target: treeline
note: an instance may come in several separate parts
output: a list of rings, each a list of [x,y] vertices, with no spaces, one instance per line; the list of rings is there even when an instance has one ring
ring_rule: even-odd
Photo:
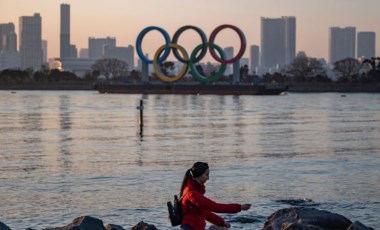
[[[260,77],[248,69],[246,65],[240,68],[240,81],[244,83],[278,82],[278,83],[301,82],[340,82],[375,83],[380,83],[380,58],[367,59],[361,62],[356,59],[348,58],[335,62],[332,68],[327,66],[319,60],[305,55],[298,55],[292,62],[279,71],[272,74],[268,73]],[[140,83],[142,76],[141,72],[135,70],[129,71],[128,64],[116,59],[102,59],[97,61],[85,75],[81,78],[69,71],[63,71],[56,69],[51,70],[44,66],[39,70],[35,72],[31,69],[22,70],[16,69],[6,69],[0,72],[0,83],[18,84],[29,83],[57,83],[107,81],[133,83]],[[197,66],[198,72],[205,76],[213,75],[217,71],[220,66],[216,64],[209,64],[204,67]],[[173,70],[175,65],[171,61],[160,65],[161,72],[170,75],[169,73]],[[217,81],[224,82],[231,82],[233,77],[229,76],[223,76]],[[190,74],[179,81],[198,81]],[[160,81],[154,74],[148,78],[150,82]]]
[[[0,83],[16,84],[35,83],[60,83],[77,82],[90,81],[94,81],[94,78],[90,75],[84,78],[80,78],[72,72],[66,71],[60,71],[56,69],[52,70],[43,70],[37,71],[33,73],[33,71],[28,69],[24,70],[16,69],[6,69],[0,72]]]

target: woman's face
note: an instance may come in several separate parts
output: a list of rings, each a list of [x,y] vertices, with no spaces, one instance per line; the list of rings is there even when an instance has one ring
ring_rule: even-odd
[[[197,178],[198,180],[201,184],[205,184],[208,179],[209,179],[209,175],[210,171],[208,168],[202,175]]]

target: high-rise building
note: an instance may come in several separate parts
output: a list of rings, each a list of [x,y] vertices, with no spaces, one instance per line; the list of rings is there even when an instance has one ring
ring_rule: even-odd
[[[134,69],[134,47],[130,45],[127,47],[113,47],[105,46],[105,55],[104,53],[105,58],[113,58],[126,62],[128,65],[128,69],[130,70]]]
[[[89,55],[88,48],[81,48],[79,52],[79,58],[87,58],[85,59],[89,58]]]
[[[89,53],[89,58],[97,60],[98,59],[103,59],[105,56],[105,47],[112,48],[116,47],[116,39],[115,37],[97,38],[90,37],[88,41]]]
[[[5,24],[0,24],[0,53],[1,51],[12,52],[17,52],[17,36],[15,32],[15,27],[13,23],[9,23]]]
[[[15,32],[15,27],[13,23],[7,23],[5,24],[0,24],[0,70],[12,68],[20,68],[21,63],[19,51],[18,53],[17,49],[17,36]]]
[[[295,58],[296,50],[296,17],[267,18],[263,17],[261,19],[261,54],[260,65],[268,69],[273,68],[280,68],[289,63]]]
[[[41,46],[43,53],[43,57],[42,59],[43,63],[47,63],[48,62],[47,57],[48,48],[48,44],[47,40],[42,40],[41,45]]]
[[[42,41],[42,22],[41,17],[39,13],[35,13],[34,16],[21,16],[19,19],[19,24],[20,46],[21,64],[21,68],[25,69],[26,68],[32,68],[35,70],[40,69],[41,67],[43,56],[43,52],[41,47]]]
[[[233,58],[234,54],[234,48],[232,47],[226,47],[225,49],[224,47],[225,60]],[[228,76],[232,74],[232,64],[227,64],[226,69],[224,73],[225,76]]]
[[[354,27],[347,27],[343,28],[335,27],[331,27],[329,31],[329,63],[332,64],[336,62],[337,61],[347,58],[354,58],[356,57],[355,53],[356,49],[355,50],[356,40],[356,28]]]
[[[375,52],[376,48],[376,36],[375,32],[358,32],[357,35],[357,57],[370,58],[374,57],[376,56]]]
[[[70,5],[66,4],[61,4],[60,7],[61,12],[60,17],[61,15],[60,22],[60,57],[63,58],[68,58],[72,57],[70,53],[70,26]]]
[[[259,57],[260,55],[259,46],[255,45],[252,45],[250,48],[250,72],[253,73],[253,72],[257,73],[257,69],[259,66]]]

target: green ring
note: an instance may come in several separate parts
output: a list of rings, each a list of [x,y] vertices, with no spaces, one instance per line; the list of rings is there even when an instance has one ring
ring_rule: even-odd
[[[196,68],[193,61],[195,59],[196,55],[200,49],[201,49],[205,46],[202,44],[200,44],[192,51],[189,62],[190,69],[193,76],[198,80],[204,82],[212,82],[217,80],[222,76],[226,69],[226,64],[221,64],[221,66],[217,72],[209,77],[204,76],[199,73]],[[207,43],[207,46],[217,50],[222,60],[225,60],[224,53],[224,52],[221,47],[218,46],[212,43]]]

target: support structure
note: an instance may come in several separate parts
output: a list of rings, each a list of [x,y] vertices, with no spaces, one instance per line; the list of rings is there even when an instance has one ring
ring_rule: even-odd
[[[233,79],[232,83],[236,85],[239,84],[240,84],[240,59],[239,59],[233,63]]]

